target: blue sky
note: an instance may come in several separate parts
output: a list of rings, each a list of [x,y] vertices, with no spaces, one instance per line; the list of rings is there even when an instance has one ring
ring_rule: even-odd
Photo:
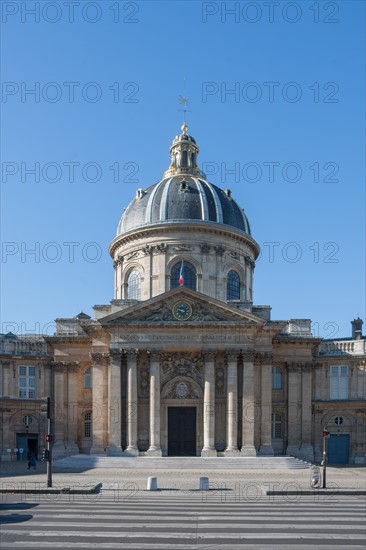
[[[183,117],[177,99],[180,94],[189,97],[188,127],[200,147],[199,165],[207,171],[209,180],[222,187],[229,187],[251,222],[253,236],[263,249],[255,271],[255,304],[271,304],[273,319],[312,318],[314,334],[329,337],[350,336],[350,321],[359,314],[365,320],[364,96],[365,5],[362,1],[318,2],[121,2],[105,0],[97,2],[74,2],[73,11],[67,2],[2,2],[2,227],[1,332],[51,332],[54,318],[72,316],[82,310],[92,315],[92,305],[107,303],[113,298],[113,267],[107,250],[121,215],[138,187],[145,188],[158,181],[169,164],[169,146],[180,129]]]

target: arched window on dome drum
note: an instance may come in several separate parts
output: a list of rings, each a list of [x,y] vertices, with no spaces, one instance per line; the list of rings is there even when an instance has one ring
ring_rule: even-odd
[[[190,289],[195,290],[197,289],[197,277],[196,270],[193,265],[187,262],[184,262],[184,281],[183,286]],[[177,288],[180,286],[179,281],[181,266],[181,260],[179,263],[175,264],[171,270],[171,289]]]
[[[230,270],[227,276],[227,300],[240,300],[240,278],[237,272],[233,270]]]
[[[141,298],[141,275],[139,271],[135,270],[131,271],[128,277],[127,284],[127,299],[140,300]]]
[[[188,164],[188,152],[186,151],[182,151],[181,162],[181,166],[185,168],[186,168]]]

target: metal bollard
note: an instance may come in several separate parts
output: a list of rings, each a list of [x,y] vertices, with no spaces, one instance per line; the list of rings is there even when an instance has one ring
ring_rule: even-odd
[[[148,477],[147,486],[147,490],[150,491],[157,491],[157,478],[155,477]]]
[[[199,490],[204,491],[208,491],[209,489],[209,478],[207,477],[200,477],[199,486]]]
[[[320,486],[320,471],[319,467],[315,466],[311,466],[310,469],[310,487],[313,488],[319,488]]]

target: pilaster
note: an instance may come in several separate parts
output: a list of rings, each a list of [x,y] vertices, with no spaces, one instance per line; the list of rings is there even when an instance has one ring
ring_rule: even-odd
[[[259,453],[260,455],[273,456],[274,454],[272,446],[271,433],[272,409],[272,353],[264,353],[260,354],[261,368],[261,443]]]
[[[93,441],[90,454],[105,454],[106,431],[105,420],[106,382],[107,378],[106,374],[109,363],[109,353],[104,353],[97,352],[91,353],[92,365],[92,398],[93,402],[92,419],[92,431]]]
[[[109,437],[109,446],[107,452],[108,455],[113,456],[122,456],[122,437],[121,414],[121,360],[122,350],[118,349],[111,349],[110,354],[108,380],[108,396],[109,394],[108,411]]]
[[[256,456],[256,450],[254,445],[255,413],[254,384],[254,367],[255,351],[247,351],[243,353],[243,388],[242,392],[243,398],[242,438],[241,456]]]

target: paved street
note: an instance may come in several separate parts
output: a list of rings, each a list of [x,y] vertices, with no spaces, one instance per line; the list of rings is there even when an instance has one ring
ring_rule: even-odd
[[[131,490],[116,491],[107,490],[98,495],[2,495],[1,513],[2,517],[2,550],[25,548],[92,548],[157,549],[165,548],[235,549],[244,547],[250,549],[271,548],[330,548],[365,549],[365,497],[341,496],[336,494],[307,496],[293,495],[285,497],[261,496],[254,491],[217,490],[204,493],[196,491],[161,491],[154,493],[138,490],[131,484]]]

